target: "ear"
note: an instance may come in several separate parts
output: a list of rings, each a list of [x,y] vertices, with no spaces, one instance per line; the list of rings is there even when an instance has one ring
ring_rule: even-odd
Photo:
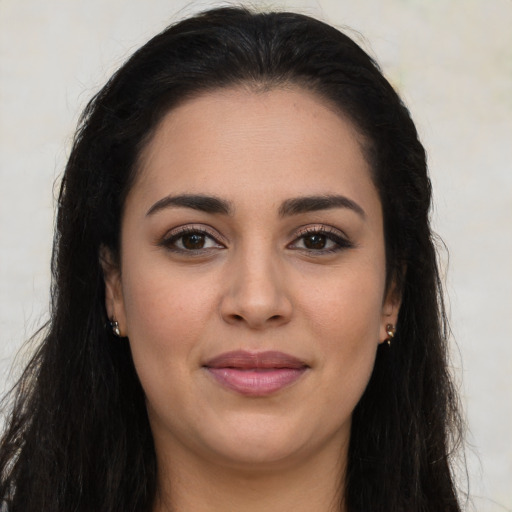
[[[115,260],[110,250],[104,246],[101,246],[99,256],[100,264],[102,268],[105,286],[105,305],[108,317],[112,321],[114,320],[118,322],[120,331],[123,337],[127,336],[126,327],[126,318],[122,286],[121,273],[119,265]]]
[[[379,343],[384,343],[389,337],[388,332],[388,326],[390,325],[396,328],[401,302],[401,291],[399,290],[395,280],[393,280],[388,287],[383,303],[379,339]]]

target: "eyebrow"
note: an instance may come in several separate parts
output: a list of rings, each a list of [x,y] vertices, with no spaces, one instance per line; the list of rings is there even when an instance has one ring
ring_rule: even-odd
[[[279,216],[284,217],[305,213],[337,208],[346,208],[352,210],[364,219],[366,218],[366,214],[362,207],[360,206],[354,201],[342,195],[327,195],[323,196],[308,196],[289,199],[283,202],[279,210]]]
[[[213,196],[198,195],[192,194],[182,194],[184,195],[171,196],[167,196],[161,199],[151,206],[151,208],[147,211],[146,216],[152,215],[161,210],[174,207],[188,208],[212,214],[216,214],[231,215],[233,211],[231,204],[227,201]]]
[[[280,217],[286,217],[311,212],[337,208],[346,208],[352,210],[364,219],[366,215],[362,207],[352,200],[342,195],[324,195],[322,196],[307,196],[288,199],[283,202],[280,207],[278,212]],[[171,208],[188,208],[211,214],[233,215],[234,209],[229,201],[213,196],[190,194],[183,194],[175,196],[167,196],[154,203],[147,212],[146,216],[152,215],[164,209]]]

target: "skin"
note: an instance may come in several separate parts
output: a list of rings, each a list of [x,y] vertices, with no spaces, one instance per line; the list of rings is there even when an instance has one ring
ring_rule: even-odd
[[[387,338],[386,325],[396,323],[399,301],[386,287],[385,256],[381,204],[362,151],[362,139],[351,123],[314,94],[295,87],[279,88],[263,92],[240,87],[205,93],[180,105],[165,116],[141,157],[140,172],[126,200],[122,223],[120,268],[116,268],[107,252],[103,256],[108,314],[119,322],[121,333],[129,339],[136,369],[146,394],[148,413],[157,452],[159,489],[155,510],[203,511],[340,511],[352,413],[370,378],[378,345]],[[307,369],[295,383],[265,397],[245,396],[218,383],[204,367],[206,361],[224,352],[241,349],[253,352],[276,349],[307,363]],[[345,205],[284,216],[280,215],[283,202],[297,197],[341,195],[358,205],[364,214]],[[206,212],[183,206],[154,207],[163,197],[198,193],[230,202],[231,214]],[[182,226],[199,233],[201,249],[191,251],[183,245],[199,239],[180,236]]]

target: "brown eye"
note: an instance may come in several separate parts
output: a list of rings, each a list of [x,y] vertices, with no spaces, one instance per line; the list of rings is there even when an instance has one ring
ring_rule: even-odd
[[[205,254],[214,249],[222,249],[226,247],[223,244],[218,242],[214,235],[201,229],[197,229],[194,227],[183,227],[165,238],[158,244],[171,251],[183,254],[194,255]]]
[[[307,249],[317,250],[321,250],[325,248],[327,240],[327,238],[325,235],[318,233],[314,233],[303,237],[303,241],[304,245]]]
[[[353,243],[347,238],[331,227],[321,228],[315,228],[311,227],[303,231],[292,243],[287,246],[291,249],[306,251],[308,254],[318,256],[341,251],[354,247]]]
[[[205,235],[200,233],[189,233],[191,234],[186,234],[182,236],[182,243],[183,247],[189,250],[198,250],[204,248],[205,242]]]

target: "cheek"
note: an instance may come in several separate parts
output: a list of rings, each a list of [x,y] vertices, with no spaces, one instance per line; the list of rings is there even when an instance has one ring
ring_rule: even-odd
[[[148,263],[135,267],[126,272],[127,280],[122,282],[128,335],[135,364],[142,381],[144,373],[162,371],[166,373],[171,368],[179,372],[178,362],[187,363],[197,357],[198,342],[202,337],[208,318],[211,314],[215,301],[212,290],[216,288],[202,279],[193,281],[183,273],[164,265],[152,266]]]
[[[309,321],[308,330],[314,334],[319,351],[319,364],[323,371],[322,391],[319,396],[323,395],[333,409],[343,416],[349,416],[364,391],[372,373],[379,341],[384,283],[383,275],[379,270],[368,267],[363,271],[342,275],[336,274],[326,281],[323,286],[309,288],[313,293],[303,296],[300,307],[305,311],[304,317]]]
[[[194,328],[192,323],[178,320],[190,317],[196,318],[203,314],[211,305],[213,298],[207,272],[200,279],[194,279],[187,273],[169,264],[162,258],[146,258],[130,267],[125,273],[126,277],[123,281],[123,294],[128,326],[128,331],[131,335],[140,333],[140,328],[162,334],[169,331],[167,329]]]
[[[211,286],[199,286],[187,279],[179,272],[151,272],[147,267],[141,272],[132,272],[124,290],[129,341],[135,368],[147,399],[148,410],[152,421],[163,421],[167,428],[181,417],[174,412],[185,410],[190,403],[194,403],[194,388],[190,382],[191,372],[197,367],[200,356],[201,342],[205,337],[213,301],[210,290],[215,289]]]
[[[315,285],[304,287],[309,292],[301,294],[299,306],[305,312],[304,317],[311,321],[311,328],[324,333],[323,339],[336,345],[342,344],[347,347],[353,343],[356,347],[366,343],[377,343],[379,338],[379,332],[382,315],[382,304],[384,289],[385,275],[380,269],[370,266],[361,266],[361,270],[346,272],[333,272]]]

